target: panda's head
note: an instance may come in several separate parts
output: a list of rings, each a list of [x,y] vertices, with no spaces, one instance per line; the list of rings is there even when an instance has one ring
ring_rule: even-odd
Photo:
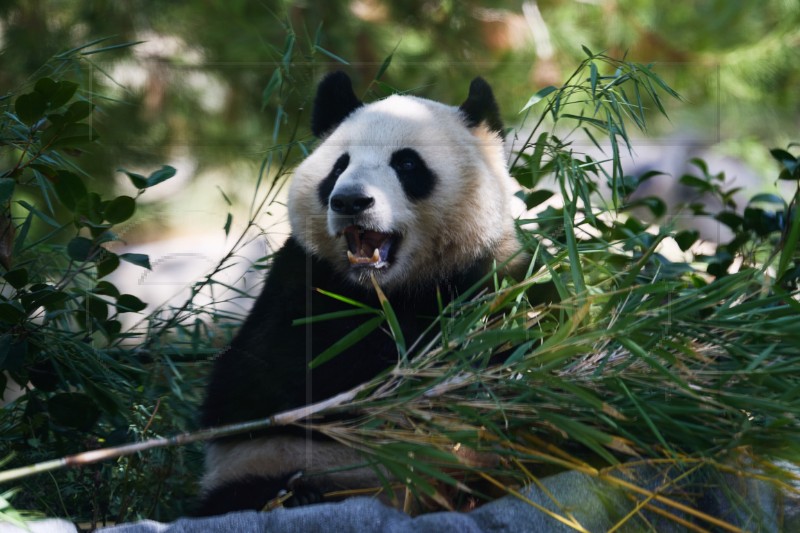
[[[290,189],[288,206],[293,235],[309,253],[328,261],[350,281],[370,288],[372,273],[385,291],[447,279],[479,261],[508,258],[518,248],[509,203],[512,197],[511,180],[507,170],[499,114],[490,86],[478,77],[471,83],[468,98],[459,108],[412,96],[397,95],[366,105],[359,101],[346,74],[339,72],[328,75],[320,84],[314,104],[311,130],[323,141],[296,170]]]

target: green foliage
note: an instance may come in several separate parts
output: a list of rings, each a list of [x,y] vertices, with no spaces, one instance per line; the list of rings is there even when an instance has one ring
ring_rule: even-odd
[[[231,248],[205,276],[190,287],[190,295],[178,306],[164,305],[152,310],[137,295],[125,293],[110,277],[126,262],[138,268],[151,269],[147,254],[116,252],[123,231],[140,216],[140,197],[177,173],[166,165],[146,175],[118,168],[137,191],[134,195],[108,194],[108,181],[86,169],[84,165],[107,148],[99,143],[92,100],[109,101],[86,87],[96,87],[93,79],[65,80],[77,71],[64,66],[85,61],[87,55],[119,49],[116,44],[94,49],[103,39],[65,52],[45,68],[43,79],[1,101],[4,113],[0,128],[0,161],[11,162],[0,170],[0,199],[3,212],[0,257],[0,390],[5,390],[6,380],[22,389],[19,398],[6,397],[0,413],[0,458],[7,457],[10,468],[134,440],[142,440],[195,429],[199,403],[212,357],[230,340],[230,334],[242,319],[241,313],[220,309],[226,295],[255,297],[218,279],[248,243],[263,236],[257,220],[279,197],[286,172],[308,149],[298,138],[299,124],[308,120],[299,110],[308,102],[313,61],[298,62],[296,57],[310,58],[324,50],[313,38],[298,39],[291,33],[284,48],[273,50],[281,59],[276,68],[281,83],[266,97],[278,110],[273,126],[274,142],[264,157],[252,195],[249,216],[238,236],[232,231],[233,213],[228,213],[223,227]],[[190,511],[202,463],[200,445],[122,458],[115,462],[56,472],[46,478],[24,480],[12,502],[18,509],[31,508],[95,525],[149,517],[168,521]],[[201,296],[213,298],[210,306],[198,303]],[[264,268],[270,258],[265,256],[253,268]],[[112,134],[124,129],[120,124],[111,124]]]
[[[18,491],[13,489],[0,494],[0,521],[16,526],[23,529],[26,528],[26,522],[41,517],[35,513],[29,513],[20,511],[16,509],[11,505],[10,501]]]
[[[587,52],[587,58],[563,86],[544,89],[533,95],[522,111],[528,114],[544,105],[527,140],[515,156],[512,171],[523,187],[520,197],[540,210],[520,223],[527,250],[533,258],[531,275],[518,284],[505,280],[494,293],[454,302],[440,315],[437,339],[406,360],[398,349],[399,367],[375,381],[369,394],[343,409],[361,414],[357,422],[319,426],[320,430],[363,449],[421,496],[444,502],[447,494],[430,481],[462,488],[463,478],[450,474],[459,468],[503,488],[534,481],[554,469],[574,469],[608,482],[608,474],[634,458],[662,469],[666,480],[674,470],[691,472],[697,464],[757,477],[760,473],[742,464],[768,469],[781,490],[792,490],[780,481],[790,476],[772,461],[797,462],[800,440],[798,388],[799,382],[797,317],[800,310],[797,203],[800,196],[796,156],[785,150],[771,151],[780,166],[778,179],[794,181],[797,187],[790,203],[774,195],[754,195],[740,215],[722,174],[712,174],[702,160],[693,161],[701,175],[680,177],[682,183],[719,199],[725,210],[713,216],[733,231],[732,241],[721,244],[710,258],[697,251],[698,231],[673,229],[661,199],[637,196],[638,187],[659,173],[629,176],[619,164],[619,153],[630,141],[625,121],[643,130],[645,101],[660,108],[659,93],[675,96],[648,67]],[[501,456],[504,465],[490,468],[465,463],[455,450],[465,447]],[[573,134],[582,132],[594,146],[609,152],[605,162],[579,152]],[[657,494],[692,506],[697,504],[666,483]],[[627,487],[627,494],[645,508],[655,492]],[[643,206],[662,223],[654,226],[636,213]],[[699,205],[689,204],[696,215],[711,216]],[[665,244],[672,242],[684,253],[667,252]],[[708,524],[702,513],[694,515],[699,524]],[[599,141],[591,131],[601,131],[605,138]],[[483,366],[500,358],[504,364]],[[542,209],[541,203],[561,199]]]
[[[799,197],[797,191],[789,202],[775,194],[757,194],[751,197],[742,211],[738,210],[734,196],[741,188],[726,188],[724,173],[710,174],[706,165],[702,160],[692,160],[693,164],[700,170],[700,176],[686,174],[680,178],[680,182],[693,188],[699,193],[716,197],[724,209],[714,215],[707,212],[703,203],[690,204],[685,207],[695,215],[711,217],[731,231],[732,239],[717,246],[713,255],[698,256],[697,260],[707,263],[707,272],[717,277],[726,276],[734,263],[740,261],[744,267],[774,269],[777,288],[789,291],[796,290],[800,263],[797,259],[797,243],[800,238],[800,223],[796,214]],[[800,172],[797,157],[782,149],[773,149],[770,153],[781,166],[776,180],[800,182]],[[682,249],[688,248],[697,238],[692,239],[684,232]]]
[[[529,178],[526,184],[536,184],[534,178],[552,171],[565,203],[562,208],[549,207],[531,221],[537,225],[530,233],[534,249],[551,257],[546,266],[563,299],[559,306],[568,317],[548,324],[547,318],[536,321],[541,344],[513,369],[533,378],[529,385],[536,395],[553,391],[552,384],[586,405],[588,417],[581,423],[579,415],[551,420],[564,434],[614,462],[606,450],[630,446],[651,456],[664,452],[717,457],[746,445],[758,455],[781,457],[796,444],[800,434],[794,419],[800,406],[783,393],[796,387],[796,373],[788,373],[768,384],[755,368],[783,369],[800,343],[791,323],[798,310],[797,204],[800,194],[796,157],[783,149],[771,153],[781,165],[779,178],[794,180],[798,186],[790,203],[774,195],[755,194],[740,216],[723,174],[711,174],[703,160],[693,160],[701,176],[684,175],[679,180],[699,192],[717,197],[725,209],[713,216],[699,204],[688,205],[695,215],[712,216],[733,232],[731,242],[720,244],[714,256],[690,255],[680,261],[663,256],[662,241],[674,240],[682,251],[690,250],[698,240],[697,230],[673,231],[668,221],[654,228],[637,217],[631,208],[647,206],[654,216],[663,218],[664,208],[659,199],[635,197],[637,187],[658,173],[627,177],[618,166],[618,138],[627,143],[623,116],[643,128],[641,93],[658,103],[656,88],[670,92],[650,70],[639,65],[620,63],[586,51],[589,56],[569,82],[550,95],[544,113],[553,116],[553,127],[564,117],[581,126],[589,124],[606,133],[611,152],[610,173],[589,157],[574,154],[571,144],[535,129],[530,138],[539,135],[536,144],[523,146],[534,154],[521,153],[515,175]],[[591,114],[559,112],[577,94],[578,105],[590,107]],[[599,177],[611,191],[611,207],[607,208],[599,192]],[[612,76],[601,76],[593,65],[599,60],[615,69]],[[599,92],[599,86],[619,88],[616,96]],[[614,414],[593,421],[597,408]],[[748,406],[739,399],[760,397],[761,401]],[[535,415],[549,420],[554,413],[539,412]],[[558,406],[570,404],[566,397],[553,403]],[[583,130],[599,149],[589,130]],[[549,374],[554,371],[570,383]]]
[[[328,62],[329,54],[302,46],[307,38],[334,56],[349,59],[357,85],[378,78],[373,88],[399,87],[446,102],[457,102],[463,95],[464,80],[478,74],[493,81],[507,121],[527,99],[530,79],[537,85],[559,84],[585,56],[580,44],[645,63],[656,62],[659,72],[692,103],[670,113],[680,136],[689,128],[709,140],[720,134],[728,153],[749,153],[751,164],[763,151],[762,142],[770,146],[788,143],[786,133],[796,126],[800,104],[793,91],[800,82],[797,41],[800,30],[800,3],[783,0],[677,1],[666,7],[656,0],[609,0],[605,2],[544,1],[534,4],[511,1],[408,2],[332,0],[315,4],[293,0],[233,3],[215,0],[192,6],[174,2],[149,2],[138,5],[134,19],[124,4],[86,0],[66,2],[10,1],[0,8],[4,53],[0,87],[18,87],[51,57],[80,53],[91,70],[113,74],[135,62],[137,84],[124,90],[106,76],[96,75],[91,89],[108,97],[95,120],[109,127],[104,149],[82,165],[96,176],[117,168],[121,161],[137,161],[141,166],[162,164],[174,145],[186,146],[200,173],[269,149],[270,132],[278,112],[275,96],[283,78],[264,61],[279,61],[292,42],[285,32],[288,19],[296,26],[292,52],[302,62],[313,56]],[[94,37],[112,34],[125,41],[147,40],[146,50],[132,58],[110,41]],[[207,105],[207,93],[190,82],[198,76],[213,90],[214,106]],[[532,26],[531,11],[522,12],[521,5],[540,9],[542,26]],[[312,87],[314,79],[309,78],[282,87]],[[651,121],[651,128],[673,129],[665,122]],[[392,58],[390,70],[384,70],[387,56]]]
[[[48,336],[62,330],[75,330],[74,342],[85,343],[89,340],[113,344],[120,333],[119,314],[143,310],[143,305],[131,295],[121,294],[109,282],[99,285],[96,281],[114,272],[123,259],[146,265],[146,258],[117,255],[106,247],[119,239],[114,227],[132,218],[136,209],[136,199],[125,195],[106,199],[86,186],[87,178],[68,156],[79,156],[83,147],[95,141],[98,135],[84,119],[88,119],[93,106],[83,99],[70,103],[79,84],[44,77],[36,81],[34,91],[17,96],[12,109],[6,111],[1,133],[6,149],[14,152],[17,164],[3,171],[3,232],[6,245],[0,259],[5,268],[2,304],[5,310],[2,319],[9,332],[4,334],[7,344],[20,350],[15,358],[5,357],[4,369],[17,383],[27,383],[33,366],[50,359]],[[141,188],[149,187],[174,174],[174,169],[162,169],[149,177]],[[50,262],[38,261],[46,253]],[[34,240],[33,233],[43,234]]]
[[[162,413],[176,414],[175,404],[158,399],[169,389],[151,357],[136,348],[142,333],[123,330],[123,314],[140,314],[148,305],[135,296],[123,292],[107,279],[124,261],[143,268],[151,268],[147,255],[114,252],[112,246],[120,241],[119,232],[135,215],[140,194],[175,175],[175,170],[167,166],[145,177],[128,173],[140,191],[134,196],[99,193],[100,180],[83,169],[80,163],[97,148],[99,135],[93,125],[94,95],[77,82],[60,78],[65,72],[55,68],[26,89],[0,102],[0,161],[10,162],[0,170],[0,390],[4,393],[0,422],[0,455],[11,466],[153,434],[165,425]],[[146,506],[150,514],[159,515],[177,503],[162,504],[157,495],[173,491],[190,492],[195,472],[180,464],[185,452],[172,450],[143,459],[128,459],[113,465],[62,473],[45,482],[33,481],[2,496],[0,513],[7,519],[19,520],[6,501],[15,492],[14,505],[35,508],[51,514],[95,521],[140,516],[136,506]],[[177,421],[168,421],[168,430],[193,424],[191,408],[182,407]],[[21,388],[19,399],[9,395],[15,384]],[[60,65],[79,60],[66,53]]]

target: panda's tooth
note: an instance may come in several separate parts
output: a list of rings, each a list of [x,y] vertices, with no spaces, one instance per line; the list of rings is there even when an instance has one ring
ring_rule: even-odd
[[[347,256],[349,261],[351,264],[355,264],[358,263],[358,260],[354,254],[349,250],[347,252]]]
[[[380,261],[380,253],[378,248],[375,248],[370,262],[377,263]]]

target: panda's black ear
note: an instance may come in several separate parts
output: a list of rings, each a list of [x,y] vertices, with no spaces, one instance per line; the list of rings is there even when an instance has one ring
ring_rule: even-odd
[[[483,123],[492,131],[494,131],[503,136],[503,127],[498,106],[490,86],[482,77],[477,77],[471,82],[467,99],[461,104],[460,109],[466,119],[468,127],[473,128]]]
[[[314,136],[321,137],[335,129],[348,115],[363,104],[354,94],[351,81],[348,75],[341,71],[336,71],[325,76],[319,84],[314,103],[311,122],[311,128]]]

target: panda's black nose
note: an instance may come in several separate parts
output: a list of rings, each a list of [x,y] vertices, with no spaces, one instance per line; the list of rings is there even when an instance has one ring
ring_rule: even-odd
[[[330,208],[337,213],[347,215],[355,215],[360,213],[371,207],[374,203],[374,198],[367,196],[362,193],[340,193],[333,195],[330,199]]]

